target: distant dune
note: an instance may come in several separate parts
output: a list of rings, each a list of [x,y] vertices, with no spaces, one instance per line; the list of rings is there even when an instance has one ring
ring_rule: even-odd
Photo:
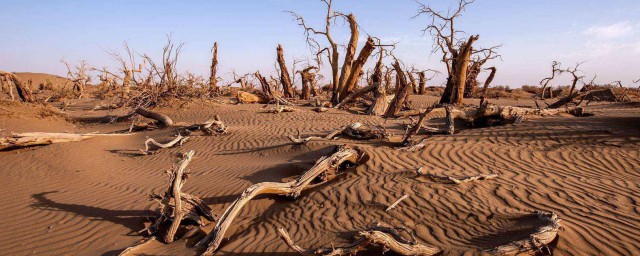
[[[66,78],[51,74],[43,73],[21,72],[14,72],[22,81],[27,82],[31,80],[33,88],[37,88],[40,84],[44,84],[48,81],[50,81],[54,87],[63,86],[66,84],[71,84],[70,80]]]

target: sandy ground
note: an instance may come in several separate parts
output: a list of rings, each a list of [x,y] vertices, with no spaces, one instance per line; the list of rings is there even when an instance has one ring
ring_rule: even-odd
[[[156,130],[123,137],[102,137],[76,142],[0,152],[2,187],[0,210],[0,255],[114,255],[144,239],[137,232],[145,227],[158,206],[147,195],[164,191],[167,178],[164,172],[177,162],[177,153],[195,149],[196,154],[189,168],[193,174],[183,190],[203,198],[218,215],[250,185],[265,181],[281,181],[301,173],[311,163],[337,145],[347,143],[359,146],[372,157],[365,165],[352,170],[330,183],[306,192],[297,200],[266,196],[250,202],[236,219],[220,249],[219,255],[295,255],[277,235],[276,228],[285,227],[297,243],[307,248],[345,244],[356,230],[366,228],[371,222],[381,221],[414,229],[418,241],[442,248],[445,255],[473,255],[482,250],[524,238],[539,224],[535,219],[520,217],[535,210],[554,211],[562,218],[563,229],[553,247],[554,255],[640,255],[640,107],[636,104],[602,104],[587,108],[595,117],[551,117],[529,120],[521,124],[479,129],[460,129],[454,136],[432,136],[424,150],[414,153],[395,151],[390,142],[341,140],[326,142],[311,142],[306,145],[291,145],[286,137],[300,128],[304,135],[318,135],[350,123],[382,124],[399,137],[402,133],[402,122],[332,110],[326,113],[315,113],[303,107],[303,111],[278,114],[260,113],[262,105],[230,105],[198,101],[161,109],[177,121],[192,122],[205,121],[217,113],[229,127],[230,134],[217,137],[193,137],[183,146],[147,156],[137,154],[147,136],[167,141],[173,134],[168,130]],[[59,117],[49,116],[38,108],[3,102],[0,106],[0,135],[29,131],[74,132],[113,131],[129,127],[127,123],[74,125]],[[439,184],[416,177],[414,171],[419,167],[444,175],[501,174],[497,179],[460,185]],[[197,255],[205,249],[191,246],[201,235],[167,245],[156,241],[136,252],[140,255]],[[93,104],[80,102],[68,109],[72,115],[101,115],[107,112],[87,112]],[[434,101],[434,97],[412,96],[414,106],[425,106]],[[384,208],[404,194],[410,195],[395,209],[385,213]],[[493,100],[502,105],[534,105],[531,101]],[[382,251],[368,251],[361,255],[379,255]]]

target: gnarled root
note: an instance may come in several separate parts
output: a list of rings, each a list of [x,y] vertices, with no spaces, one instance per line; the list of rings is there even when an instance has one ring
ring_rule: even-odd
[[[143,231],[147,231],[149,235],[164,233],[163,242],[170,243],[174,241],[174,236],[181,224],[201,226],[205,225],[203,218],[209,221],[216,221],[218,218],[206,204],[202,200],[195,196],[181,192],[182,188],[188,177],[189,173],[185,171],[194,154],[193,149],[185,154],[178,168],[173,168],[168,174],[170,178],[170,182],[164,195],[152,195],[151,199],[157,200],[161,206],[161,215],[152,225]],[[172,224],[167,227],[168,222]],[[166,230],[160,230],[166,227]]]
[[[228,133],[226,125],[221,120],[219,116],[215,114],[214,118],[200,124],[194,124],[186,127],[182,130],[188,133],[200,131],[209,136],[214,135],[220,135]]]
[[[168,142],[163,144],[158,142],[152,138],[147,137],[147,139],[145,142],[145,149],[139,151],[143,152],[145,155],[155,152],[150,150],[150,144],[156,145],[155,146],[159,149],[170,148],[176,145],[178,145],[182,146],[189,138],[189,137],[178,134],[178,136],[172,140]]]
[[[481,180],[487,180],[497,178],[499,175],[494,173],[490,174],[483,174],[474,176],[470,176],[461,178],[456,178],[449,176],[437,175],[433,174],[423,171],[422,166],[416,170],[417,175],[425,176],[436,182],[451,184],[457,184],[457,185],[468,182],[472,181]]]
[[[278,232],[281,237],[290,248],[302,254],[315,255],[353,255],[358,252],[365,250],[367,246],[372,245],[382,246],[385,250],[390,250],[401,255],[435,255],[441,252],[441,250],[433,246],[418,244],[415,239],[410,232],[406,232],[411,234],[411,238],[409,239],[402,237],[398,229],[384,225],[376,224],[369,229],[359,232],[358,236],[353,243],[347,245],[342,247],[337,247],[314,249],[305,249],[295,244],[288,234],[283,228],[279,228]]]
[[[560,223],[561,219],[556,214],[552,212],[549,213],[536,211],[535,214],[541,219],[547,222],[549,224],[538,228],[536,232],[530,235],[529,238],[516,241],[484,251],[496,255],[520,255],[524,254],[529,255],[537,255],[537,253],[546,253],[546,255],[551,255],[550,251],[548,247],[550,243],[554,241],[561,226]]]
[[[221,218],[217,223],[213,231],[198,243],[199,246],[204,245],[208,245],[205,255],[211,254],[218,249],[224,237],[226,231],[230,226],[236,216],[240,211],[244,205],[257,196],[265,194],[287,196],[297,198],[303,190],[315,185],[310,184],[319,177],[319,183],[324,183],[333,178],[345,165],[349,166],[357,164],[360,159],[365,155],[358,150],[345,146],[339,146],[333,155],[323,157],[318,160],[313,167],[304,173],[297,179],[293,181],[284,183],[274,182],[264,182],[253,185],[246,189],[239,198],[234,201],[224,213]]]

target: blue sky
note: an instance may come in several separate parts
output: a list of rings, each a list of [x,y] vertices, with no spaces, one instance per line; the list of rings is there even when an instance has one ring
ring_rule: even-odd
[[[122,44],[126,39],[132,49],[139,53],[160,54],[167,34],[171,33],[175,41],[185,43],[178,70],[207,76],[211,47],[214,41],[219,41],[220,71],[225,79],[233,69],[240,74],[259,70],[266,74],[274,72],[275,50],[278,43],[284,46],[287,61],[291,64],[293,58],[304,59],[312,56],[304,41],[303,31],[285,10],[294,11],[305,17],[310,24],[322,25],[325,5],[318,0],[153,1],[149,0],[81,1],[57,0],[42,1],[28,0],[0,0],[3,8],[0,26],[0,70],[42,72],[65,75],[65,67],[59,62],[62,57],[72,63],[85,60],[94,67],[113,67],[114,63],[106,51],[122,49]],[[554,59],[566,66],[581,61],[587,61],[582,67],[588,77],[597,73],[601,83],[621,80],[627,86],[640,75],[640,0],[533,0],[525,1],[503,0],[476,0],[457,22],[457,27],[471,34],[480,34],[479,46],[504,45],[499,51],[503,58],[487,64],[499,68],[493,85],[504,84],[517,87],[523,84],[536,84],[550,72],[550,64]],[[418,5],[414,0],[372,0],[362,1],[334,0],[334,10],[355,13],[364,33],[397,43],[396,55],[407,65],[444,70],[438,55],[431,55],[432,39],[420,31],[429,22],[426,17],[410,18],[417,13]],[[452,0],[422,0],[422,2],[444,11],[452,4]],[[336,26],[335,38],[341,42],[348,41],[347,27],[340,21]],[[441,83],[445,76],[440,76],[433,83]],[[558,82],[569,82],[566,76]]]

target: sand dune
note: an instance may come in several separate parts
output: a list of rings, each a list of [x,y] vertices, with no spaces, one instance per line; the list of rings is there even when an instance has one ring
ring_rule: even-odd
[[[347,143],[356,145],[370,154],[370,161],[329,183],[306,192],[296,200],[267,196],[251,201],[234,221],[219,251],[219,255],[296,255],[279,237],[275,229],[284,227],[299,245],[314,248],[347,243],[357,230],[365,229],[371,222],[380,221],[414,230],[418,241],[441,248],[445,255],[476,255],[483,250],[524,238],[542,223],[526,214],[536,210],[556,212],[562,219],[563,229],[552,249],[555,255],[634,255],[640,253],[640,172],[640,111],[635,104],[598,104],[587,108],[596,115],[588,117],[549,117],[533,119],[516,125],[476,129],[461,129],[453,136],[438,135],[429,139],[424,150],[413,152],[395,151],[388,142],[339,140],[310,142],[305,145],[291,145],[286,137],[300,129],[304,135],[319,135],[353,122],[384,125],[398,141],[403,133],[402,122],[334,110],[318,114],[309,110],[278,114],[261,113],[261,105],[229,105],[207,102],[191,102],[175,108],[159,108],[177,121],[198,122],[218,114],[228,126],[230,134],[216,137],[192,137],[185,146],[163,150],[158,154],[139,156],[145,136],[165,140],[175,134],[166,130],[157,130],[124,137],[99,137],[83,141],[10,151],[0,153],[3,192],[0,198],[0,255],[117,255],[125,248],[139,243],[143,238],[138,233],[155,213],[156,205],[147,195],[165,190],[166,176],[163,172],[178,161],[177,153],[195,149],[196,154],[189,168],[193,174],[183,190],[199,196],[219,215],[250,185],[265,181],[281,181],[300,174],[335,145]],[[128,128],[128,124],[71,124],[58,117],[17,116],[26,107],[2,104],[0,120],[1,133],[35,131],[105,132]],[[135,251],[133,255],[199,255],[205,248],[191,246],[205,235],[200,232],[196,237],[167,244],[154,241]],[[455,185],[437,183],[416,175],[415,170],[420,167],[436,174],[459,176],[496,173],[500,176],[492,180]],[[413,96],[413,106],[426,106],[435,101],[434,97]],[[533,101],[492,100],[495,104],[533,106]],[[404,194],[410,195],[394,209],[386,213],[385,208]],[[71,114],[86,115],[87,111],[78,106]],[[361,255],[379,255],[381,251],[372,250]],[[209,233],[213,224],[203,229]]]

